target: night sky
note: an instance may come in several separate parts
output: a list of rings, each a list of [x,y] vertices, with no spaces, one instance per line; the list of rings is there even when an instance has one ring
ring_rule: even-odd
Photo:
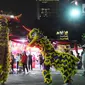
[[[1,1],[0,4],[0,10],[2,10],[6,12],[11,12],[16,15],[23,13],[22,14],[21,20],[22,24],[23,24],[28,27],[31,28],[33,28],[35,26],[36,20],[37,16],[36,18],[37,14],[36,16],[37,13],[35,12],[37,11],[36,6],[36,0],[0,0]],[[57,19],[56,22],[56,27],[55,27],[52,29],[50,29],[51,26],[46,29],[47,28],[43,28],[40,30],[43,30],[48,37],[52,38],[56,38],[56,34],[55,34],[57,30],[57,29],[61,29],[62,31],[62,29],[69,30],[70,39],[73,40],[77,39],[77,40],[81,41],[81,35],[83,30],[84,33],[85,29],[84,31],[84,25],[85,23],[83,23],[77,22],[80,24],[76,24],[74,27],[71,23],[68,27],[68,23],[66,23],[65,16],[61,22],[60,23]],[[61,20],[63,16],[62,14],[61,18]],[[67,6],[66,4],[65,6]],[[77,30],[76,28],[77,26]]]
[[[7,12],[11,12],[16,15],[17,14],[21,14],[22,12],[21,22],[25,25],[29,27],[31,27],[34,22],[36,18],[36,1],[34,0],[0,0],[1,1],[0,4],[0,10],[6,11]]]

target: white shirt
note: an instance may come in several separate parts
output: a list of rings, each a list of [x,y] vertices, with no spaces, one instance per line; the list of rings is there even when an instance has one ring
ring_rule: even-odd
[[[84,62],[85,64],[85,51],[82,55],[82,62]]]
[[[20,56],[16,56],[16,62],[19,61],[20,61]]]

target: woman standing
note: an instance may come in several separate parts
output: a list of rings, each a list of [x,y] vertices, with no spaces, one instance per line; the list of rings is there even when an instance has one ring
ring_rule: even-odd
[[[23,71],[25,75],[25,67],[28,73],[27,61],[27,56],[25,51],[22,56],[21,60],[23,67]]]

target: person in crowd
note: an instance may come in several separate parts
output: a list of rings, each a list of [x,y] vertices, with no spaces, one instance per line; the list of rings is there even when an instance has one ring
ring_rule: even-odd
[[[82,64],[83,72],[83,76],[85,76],[85,48],[83,48],[82,57]]]
[[[36,58],[34,54],[32,56],[32,69],[36,67],[35,66],[36,62],[35,63]]]
[[[11,69],[13,74],[14,72],[14,68],[13,68],[15,60],[14,56],[15,55],[11,54]]]
[[[17,72],[18,74],[19,66],[20,56],[19,52],[16,57],[17,68]]]
[[[27,61],[27,57],[26,52],[24,52],[21,58],[21,61],[23,66],[23,70],[24,74],[26,73],[25,70],[26,67],[27,73],[28,73]]]
[[[40,54],[39,56],[40,68],[41,69],[43,62],[43,56]]]
[[[70,52],[71,55],[75,56],[73,53],[72,49]]]
[[[22,60],[22,54],[20,54],[20,58],[19,65],[19,71],[17,72],[21,73],[23,68],[21,60]]]
[[[31,52],[28,56],[28,66],[29,70],[32,70],[32,57]]]
[[[81,60],[78,62],[78,69],[81,69],[82,66],[82,62],[81,57],[79,53],[77,53],[77,57]]]

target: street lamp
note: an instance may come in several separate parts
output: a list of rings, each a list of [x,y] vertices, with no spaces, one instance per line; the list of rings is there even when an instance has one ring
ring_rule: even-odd
[[[81,12],[80,5],[79,5],[77,0],[73,0],[71,3],[71,8],[70,6],[69,13],[70,17],[75,19],[80,18]]]
[[[71,8],[69,14],[71,18],[79,18],[81,13],[80,9],[76,8],[72,8],[72,10]]]

